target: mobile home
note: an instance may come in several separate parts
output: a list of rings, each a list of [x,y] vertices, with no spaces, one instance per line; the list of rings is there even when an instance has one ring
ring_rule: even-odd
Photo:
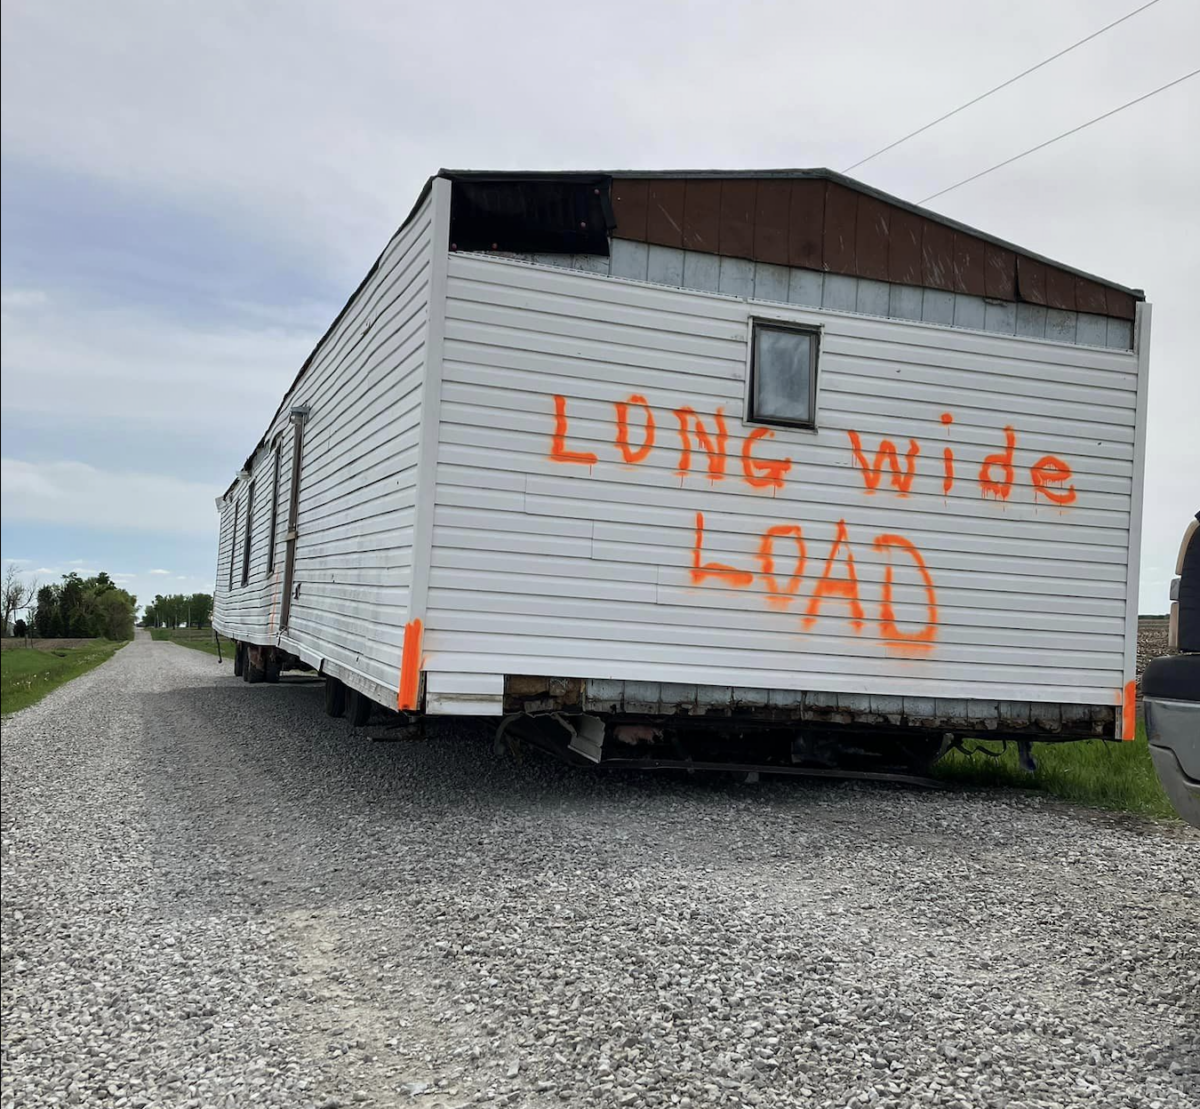
[[[438,173],[296,376],[265,433],[219,502],[220,524],[214,626],[238,642],[237,668],[250,680],[273,680],[284,666],[306,665],[325,676],[329,711],[486,715],[537,725],[576,755],[598,761],[719,759],[785,766],[881,738],[921,760],[954,736],[1131,738],[1150,308],[1139,291],[1081,272],[823,169],[750,172]]]

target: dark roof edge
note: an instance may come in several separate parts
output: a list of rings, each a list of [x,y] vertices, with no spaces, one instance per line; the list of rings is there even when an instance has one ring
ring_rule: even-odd
[[[972,235],[982,240],[1132,296],[1137,301],[1145,301],[1145,290],[1128,287],[1060,262],[905,200],[827,168],[750,170],[668,170],[514,171],[458,170],[443,168],[426,181],[408,214],[384,246],[372,265],[312,350],[289,386],[268,424],[268,432],[274,425],[288,400],[322,348],[336,329],[360,293],[377,271],[382,258],[393,241],[414,219],[430,194],[434,178],[513,180],[536,178],[552,179],[605,176],[616,179],[645,178],[690,179],[737,179],[741,178],[818,179],[829,180],[897,207]],[[249,470],[254,458],[268,440],[265,432],[247,458],[243,468]],[[239,480],[236,476],[222,496],[227,497]]]
[[[638,179],[653,178],[676,179],[805,179],[828,180],[909,212],[938,222],[987,242],[1080,277],[1130,295],[1138,302],[1147,299],[1143,289],[1129,287],[1061,262],[929,209],[920,206],[833,170],[820,168],[782,168],[759,170],[658,170],[644,171],[630,170],[586,171],[592,174],[604,174],[615,179]],[[486,171],[441,169],[438,175],[452,179],[457,177],[468,178],[515,179],[541,177],[545,178],[583,176],[585,171]]]

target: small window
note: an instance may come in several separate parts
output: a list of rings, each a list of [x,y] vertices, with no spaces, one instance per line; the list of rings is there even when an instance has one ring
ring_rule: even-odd
[[[235,497],[234,504],[234,511],[230,536],[230,547],[228,589],[232,590],[234,582],[234,573],[236,557],[239,513],[239,505]]]
[[[758,321],[752,321],[751,391],[748,418],[753,422],[815,428],[816,388],[819,332],[815,329]]]
[[[280,448],[277,443],[274,450],[271,504],[269,523],[269,539],[267,557],[267,573],[274,572],[275,562],[275,551],[277,535],[278,501],[280,474]]]
[[[254,485],[253,480],[249,485],[246,502],[245,527],[241,581],[242,586],[247,585],[249,579],[253,517]]]

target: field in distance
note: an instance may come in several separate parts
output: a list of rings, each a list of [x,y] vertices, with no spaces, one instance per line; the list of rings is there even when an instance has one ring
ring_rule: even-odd
[[[217,656],[218,652],[217,639],[220,639],[220,654],[227,659],[232,659],[234,647],[232,641],[216,634],[212,628],[151,628],[150,633],[153,640],[171,642]]]
[[[7,715],[36,703],[54,689],[103,663],[129,641],[112,641],[101,639],[83,640],[39,640],[36,647],[25,647],[15,640],[0,653],[0,713]]]

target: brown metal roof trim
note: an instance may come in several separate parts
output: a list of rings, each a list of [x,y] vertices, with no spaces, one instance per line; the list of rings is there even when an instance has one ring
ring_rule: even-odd
[[[1131,320],[1143,293],[1048,260],[824,168],[740,171],[598,171],[612,180],[611,200],[616,221],[613,236],[665,246],[701,250],[782,265],[850,274],[905,284],[967,292],[981,288],[985,297],[1063,307]],[[319,352],[377,270],[386,246],[301,366],[268,426],[272,427]],[[441,170],[434,176],[449,179],[579,178],[581,173],[518,171]],[[434,178],[428,178],[396,236],[413,220],[431,191]],[[246,461],[247,469],[267,441],[265,433]],[[224,493],[225,497],[238,485],[236,477]]]
[[[826,171],[780,171],[758,175],[705,172],[634,175],[613,174],[612,197],[616,238],[885,281],[1132,320],[1140,292],[1109,283],[1047,260]]]

